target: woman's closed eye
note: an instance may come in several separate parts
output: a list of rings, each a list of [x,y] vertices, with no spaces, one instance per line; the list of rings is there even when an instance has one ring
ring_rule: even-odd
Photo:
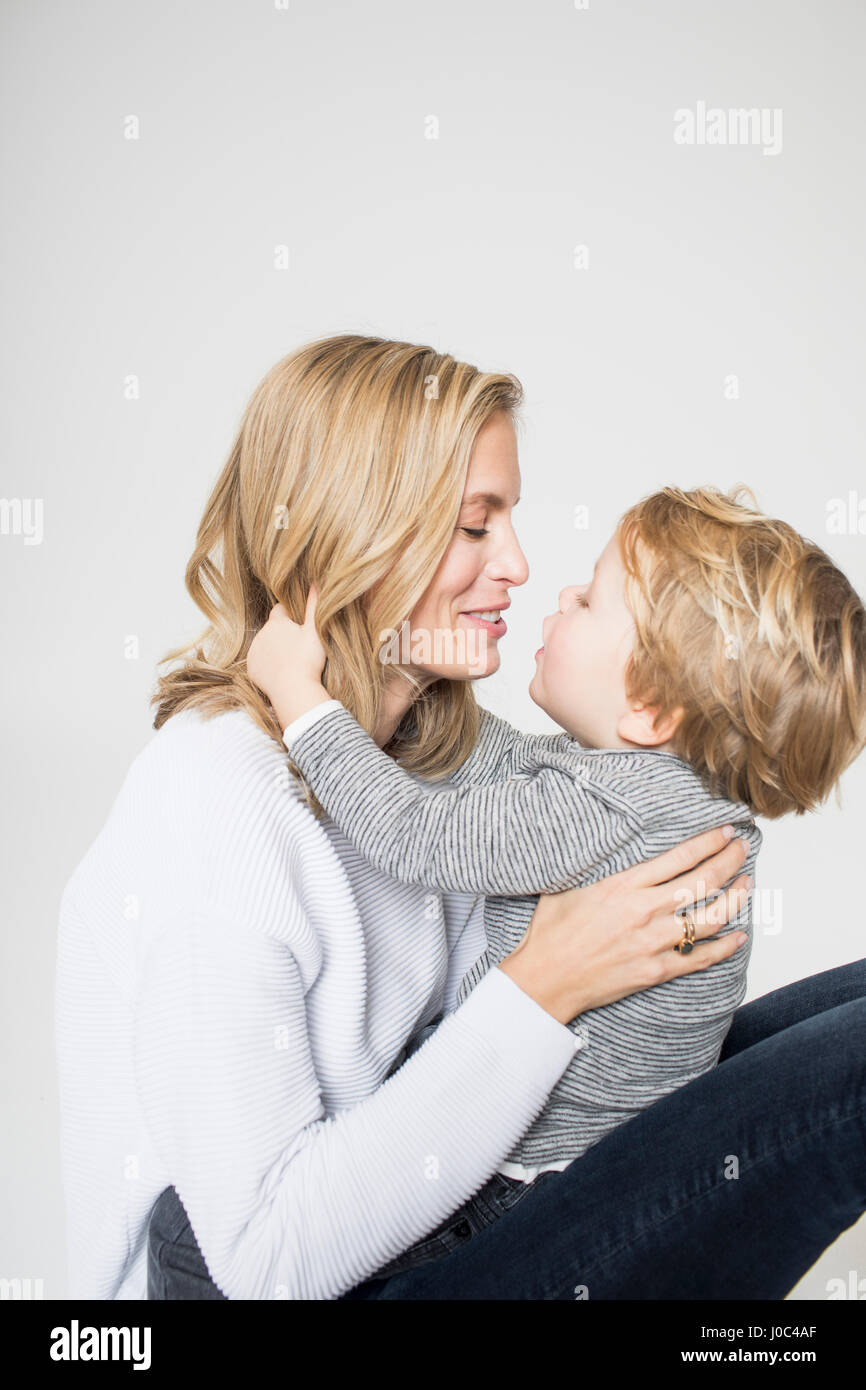
[[[487,534],[487,529],[483,528],[476,528],[462,527],[461,529],[468,535],[473,538],[480,538]]]

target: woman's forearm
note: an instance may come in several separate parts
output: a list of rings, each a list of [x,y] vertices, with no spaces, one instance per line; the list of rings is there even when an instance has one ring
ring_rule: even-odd
[[[147,967],[147,984],[139,1001],[137,1071],[147,1125],[188,1214],[212,1276],[229,1298],[337,1298],[438,1225],[487,1179],[542,1107],[580,1041],[497,969],[377,1091],[346,1111],[326,1117],[307,1034],[304,985],[293,957],[279,942],[213,920],[165,936]]]

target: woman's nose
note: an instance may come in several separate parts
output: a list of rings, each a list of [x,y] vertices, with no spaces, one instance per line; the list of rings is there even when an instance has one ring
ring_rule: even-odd
[[[515,535],[512,529],[510,538],[499,551],[492,567],[491,576],[509,585],[523,585],[529,577],[529,566]]]

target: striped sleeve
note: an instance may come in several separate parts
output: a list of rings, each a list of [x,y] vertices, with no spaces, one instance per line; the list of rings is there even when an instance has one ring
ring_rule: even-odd
[[[543,762],[550,753],[558,753],[577,746],[571,736],[563,732],[552,735],[538,735],[524,733],[487,709],[480,708],[479,735],[469,757],[448,778],[454,786],[486,784],[499,781],[513,774],[517,767],[531,759]]]
[[[441,790],[423,789],[363,731],[344,707],[330,710],[292,742],[292,756],[329,814],[363,855],[384,872],[403,882],[504,896],[554,891],[577,885],[598,870],[625,845],[640,839],[640,826],[630,812],[628,797],[606,790],[602,781],[587,778],[577,755],[550,755],[550,765],[531,764],[528,774],[499,781]],[[526,763],[511,746],[505,754],[493,744],[489,757],[516,769]]]

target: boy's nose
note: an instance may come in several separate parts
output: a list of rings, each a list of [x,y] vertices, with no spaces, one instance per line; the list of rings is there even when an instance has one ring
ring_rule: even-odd
[[[577,594],[581,586],[573,585],[565,587],[560,593],[559,598],[559,607],[561,612],[564,612],[575,600]]]

